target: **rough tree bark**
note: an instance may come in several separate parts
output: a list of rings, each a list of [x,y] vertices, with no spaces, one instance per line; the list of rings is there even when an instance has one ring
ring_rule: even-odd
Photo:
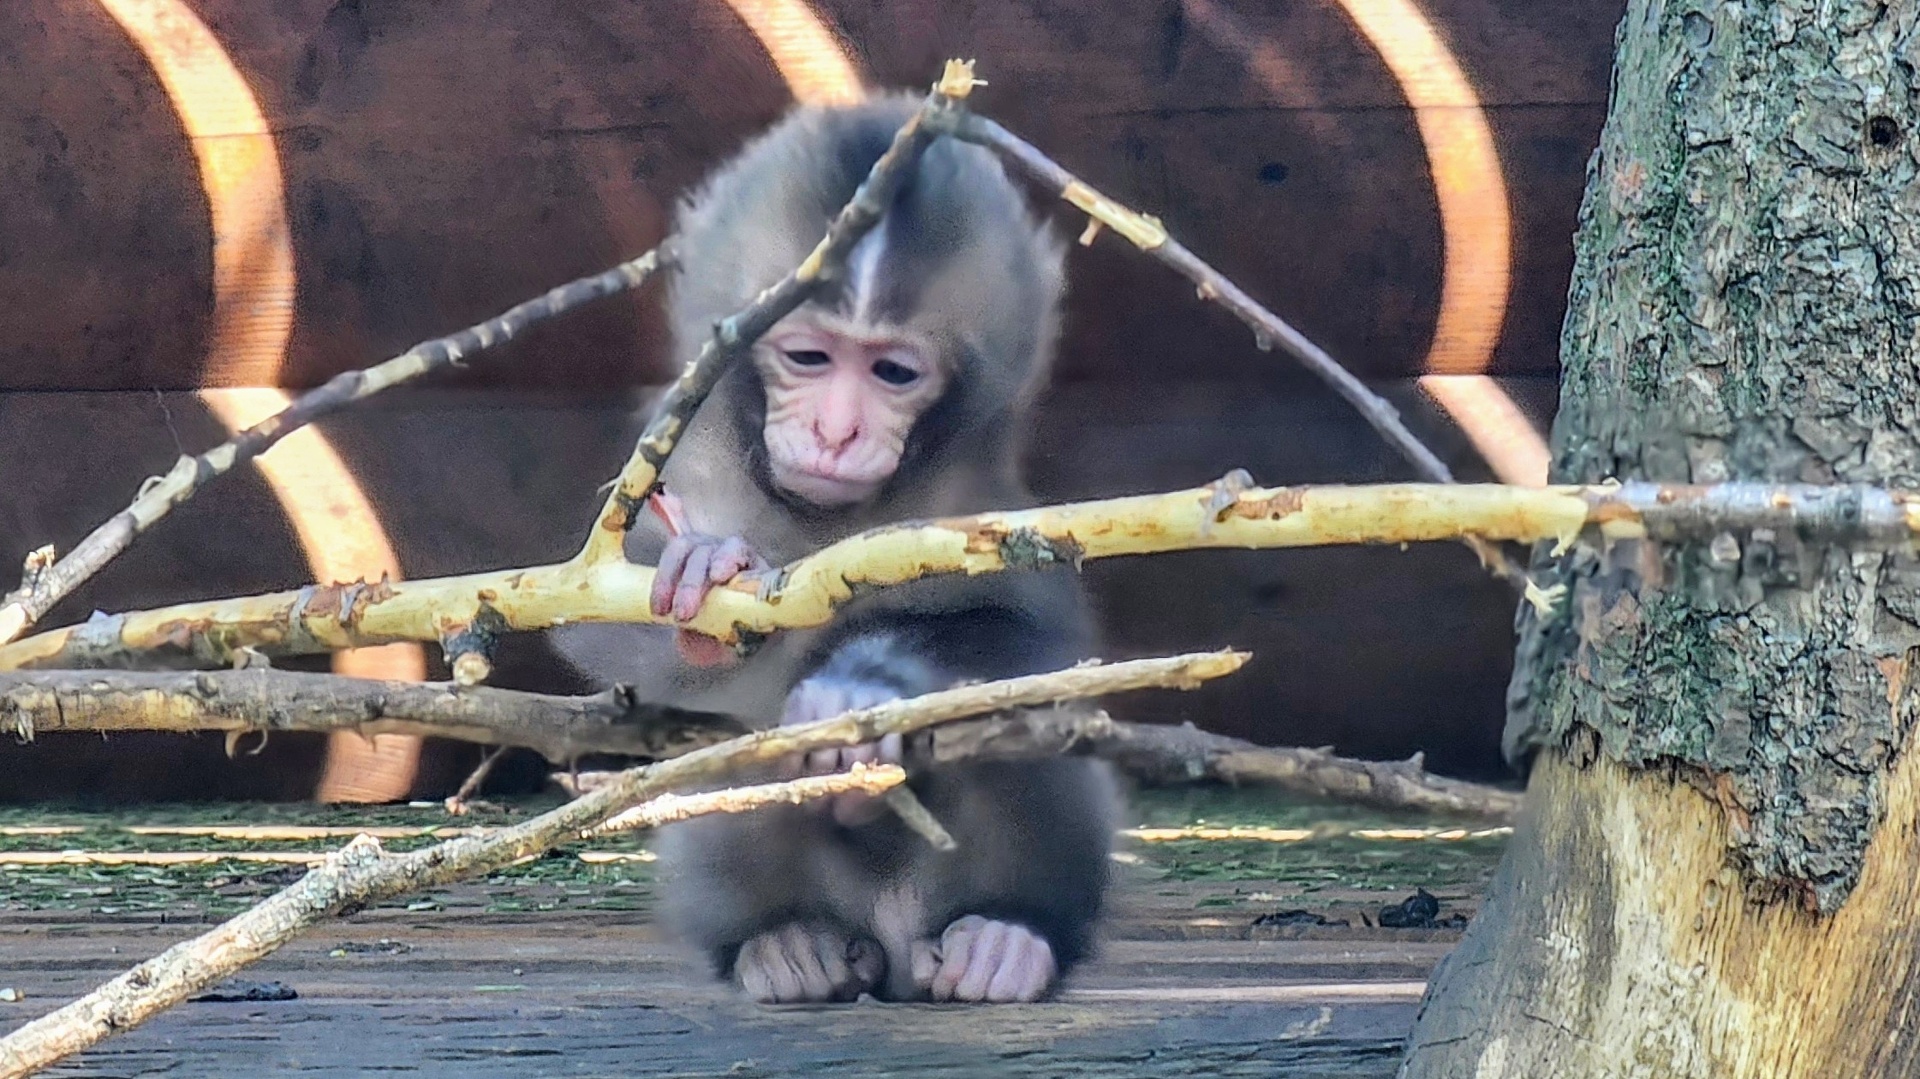
[[[1908,748],[1917,704],[1911,668],[1920,639],[1920,576],[1911,557],[1819,548],[1790,535],[1754,531],[1679,550],[1620,544],[1604,555],[1536,556],[1536,577],[1572,588],[1552,615],[1523,612],[1507,744],[1533,757],[1528,810],[1479,917],[1433,981],[1401,1072],[1404,1077],[1920,1075],[1920,767]],[[1920,187],[1916,187],[1916,0],[1631,0],[1620,28],[1611,113],[1590,168],[1563,344],[1564,394],[1554,434],[1555,482],[1619,479],[1920,483]]]

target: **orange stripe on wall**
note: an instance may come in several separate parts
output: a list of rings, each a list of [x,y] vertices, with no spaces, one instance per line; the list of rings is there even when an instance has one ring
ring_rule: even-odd
[[[1509,199],[1495,141],[1475,90],[1436,29],[1413,0],[1337,0],[1387,66],[1413,110],[1436,194],[1443,240],[1442,293],[1433,339],[1422,367],[1430,373],[1455,376],[1440,384],[1423,378],[1422,386],[1465,431],[1502,481],[1519,484],[1545,483],[1547,450],[1544,441],[1500,387],[1484,375],[1499,340],[1510,295],[1511,227]],[[1184,0],[1197,25],[1219,46],[1235,53],[1272,94],[1282,98],[1294,84],[1283,52],[1249,32],[1231,11],[1211,0]]]
[[[840,39],[806,0],[726,0],[727,4],[761,43],[797,101],[810,104],[849,104],[859,101],[866,93],[849,54]]]
[[[183,0],[99,0],[151,64],[193,146],[212,223],[214,314],[204,385],[216,387],[274,386],[279,383],[294,316],[297,284],[277,146],[257,99],[217,38]],[[351,472],[320,432],[308,427],[289,436],[255,462],[291,520],[315,577],[326,582],[398,575],[398,563],[384,529]],[[328,762],[316,795],[324,800],[391,800],[408,792],[417,768],[419,740],[385,735],[371,741],[349,733],[330,737]],[[336,655],[333,668],[342,674],[419,680],[424,677],[424,656],[418,645],[397,645]],[[280,390],[229,388],[202,390],[201,400],[235,432],[287,404]]]

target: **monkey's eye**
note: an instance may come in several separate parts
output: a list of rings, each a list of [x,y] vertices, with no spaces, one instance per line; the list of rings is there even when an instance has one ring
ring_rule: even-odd
[[[875,362],[872,367],[873,374],[882,381],[895,386],[906,386],[916,381],[921,377],[918,371],[891,360],[882,359]]]
[[[816,350],[799,350],[785,352],[786,358],[798,366],[807,367],[815,367],[827,365],[831,362],[831,358],[827,352]]]

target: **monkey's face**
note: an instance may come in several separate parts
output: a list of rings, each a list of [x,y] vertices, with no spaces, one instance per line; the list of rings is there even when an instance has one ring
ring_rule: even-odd
[[[824,313],[804,309],[775,327],[755,348],[754,359],[767,393],[764,435],[773,482],[784,491],[820,507],[854,506],[874,496],[899,467],[908,437],[918,419],[944,392],[950,375],[923,338],[886,327],[857,326]]]

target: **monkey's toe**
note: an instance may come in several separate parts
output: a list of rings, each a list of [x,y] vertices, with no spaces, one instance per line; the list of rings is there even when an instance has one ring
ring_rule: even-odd
[[[955,920],[942,935],[938,951],[938,965],[931,978],[930,989],[934,1001],[1004,1003],[1036,1001],[1046,994],[1057,978],[1058,968],[1049,942],[1026,926],[971,915]]]
[[[876,945],[833,929],[792,923],[749,940],[741,949],[735,961],[735,978],[745,994],[759,1003],[814,1003],[852,1000],[878,983],[884,969],[884,955]]]

